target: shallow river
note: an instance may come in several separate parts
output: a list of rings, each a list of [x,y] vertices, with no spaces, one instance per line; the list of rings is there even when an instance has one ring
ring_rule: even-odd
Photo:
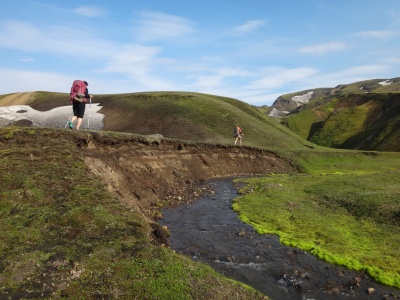
[[[214,194],[198,199],[193,203],[163,210],[163,219],[159,223],[168,227],[171,232],[171,248],[196,260],[208,264],[217,271],[228,277],[247,284],[267,295],[272,299],[287,300],[324,299],[397,299],[397,294],[400,300],[400,291],[392,288],[377,284],[366,275],[328,264],[303,251],[282,245],[275,235],[262,235],[255,233],[251,226],[245,224],[239,220],[237,214],[231,209],[232,199],[239,197],[232,180],[225,178],[206,182],[214,189]],[[368,293],[368,288],[374,288],[373,293]]]

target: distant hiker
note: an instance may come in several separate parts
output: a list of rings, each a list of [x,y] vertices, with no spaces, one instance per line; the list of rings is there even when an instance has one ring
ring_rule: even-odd
[[[89,94],[88,87],[87,89],[88,83],[85,81],[79,80],[75,80],[71,88],[70,95],[70,102],[73,108],[73,117],[69,120],[68,125],[70,129],[73,129],[75,120],[77,120],[76,128],[78,131],[82,123],[87,101],[92,98],[92,94]]]
[[[239,144],[242,145],[242,135],[243,137],[242,129],[238,126],[240,125],[237,125],[234,130],[235,144],[236,145],[239,140]]]

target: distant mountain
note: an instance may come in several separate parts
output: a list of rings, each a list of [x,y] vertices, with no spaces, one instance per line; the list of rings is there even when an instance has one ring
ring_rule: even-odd
[[[270,108],[268,114],[273,117],[279,117],[281,122],[293,131],[308,140],[321,146],[350,149],[390,151],[400,151],[400,77],[389,79],[378,79],[363,81],[345,85],[340,85],[334,88],[319,88],[280,96]]]
[[[283,95],[277,98],[277,99],[273,104],[270,109],[269,115],[275,117],[283,116],[294,110],[302,105],[311,101],[318,98],[329,95],[332,89],[326,88],[316,88],[318,89],[313,89],[295,93]]]

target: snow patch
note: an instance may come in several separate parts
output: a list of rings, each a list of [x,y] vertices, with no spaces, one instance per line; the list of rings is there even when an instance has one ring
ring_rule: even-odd
[[[64,128],[72,113],[72,105],[66,106],[58,107],[51,110],[42,112],[34,109],[26,105],[14,105],[10,106],[0,107],[0,126],[6,126],[12,123],[23,120],[28,120],[32,122],[32,126],[43,127],[51,127]],[[97,112],[103,107],[96,103],[91,104],[86,106],[84,119],[81,128],[86,129],[90,124],[90,129],[94,129],[98,130],[103,128],[103,121],[104,115]]]
[[[268,116],[275,117],[277,118],[285,115],[289,113],[288,111],[280,111],[275,108],[273,108],[268,115]]]
[[[379,82],[379,84],[384,86],[392,84],[392,83],[394,83],[389,80],[384,80],[386,81]]]
[[[312,94],[315,92],[311,91],[307,93],[302,95],[299,95],[292,97],[292,100],[296,102],[304,103],[309,102],[310,98],[311,100]]]

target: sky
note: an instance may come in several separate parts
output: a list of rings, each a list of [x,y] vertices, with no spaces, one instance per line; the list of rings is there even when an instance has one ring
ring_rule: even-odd
[[[115,94],[154,91],[190,91],[234,98],[256,106],[271,105],[281,95],[316,88],[332,88],[340,84],[346,84],[369,79],[388,79],[400,76],[400,0],[274,0],[147,0],[81,1],[18,0],[2,2],[0,13],[0,95],[18,92],[41,91],[68,93],[74,79],[87,80],[89,92],[95,94]]]

